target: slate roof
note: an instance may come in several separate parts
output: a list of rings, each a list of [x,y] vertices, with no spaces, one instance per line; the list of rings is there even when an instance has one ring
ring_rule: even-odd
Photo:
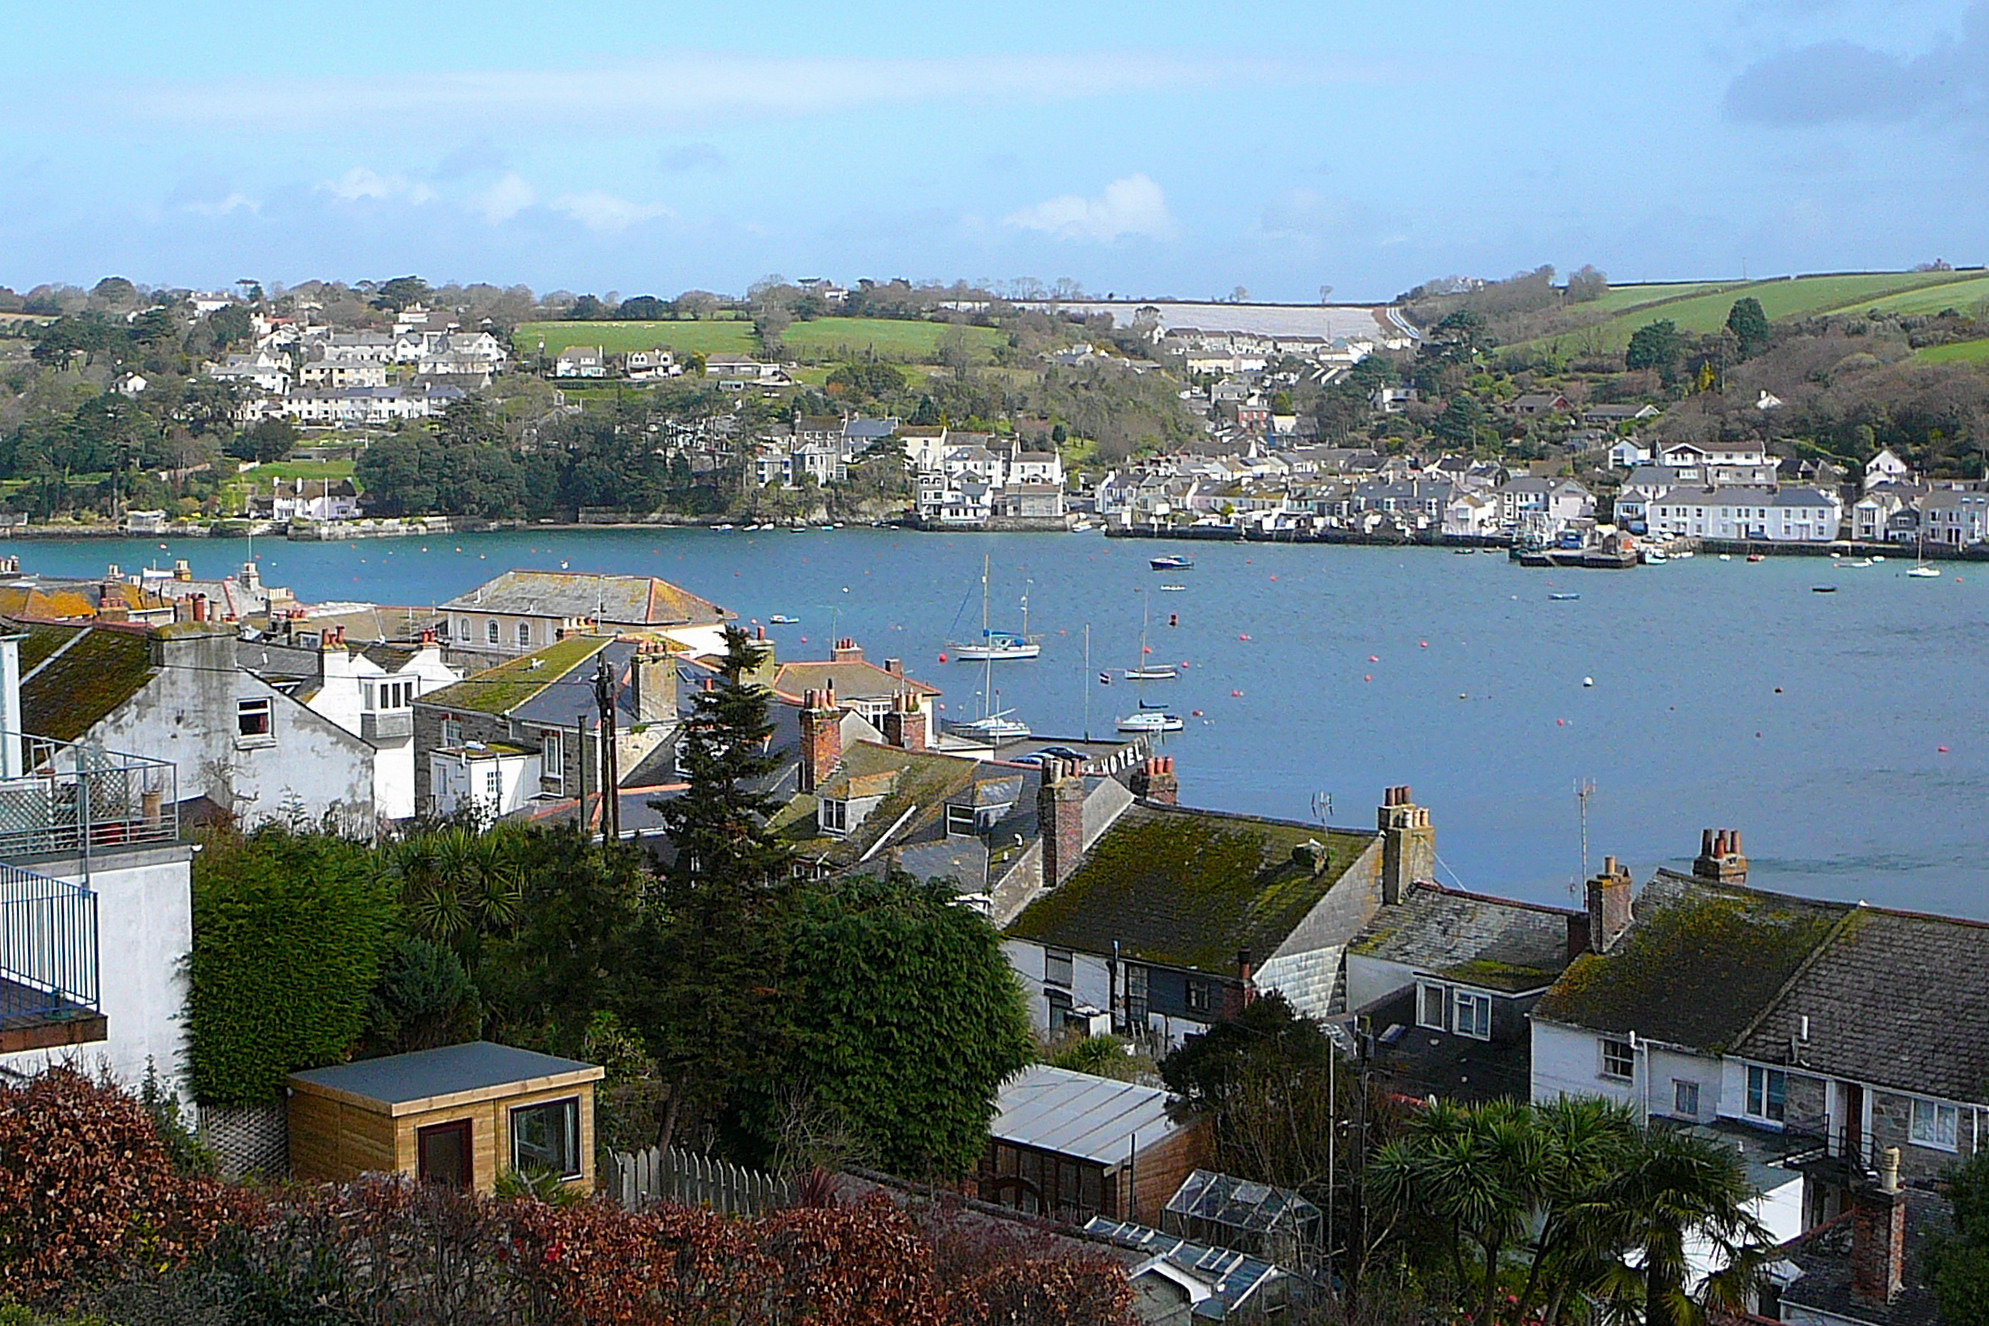
[[[1878,1326],[1932,1326],[1942,1319],[1927,1274],[1927,1249],[1932,1238],[1951,1232],[1952,1222],[1946,1201],[1931,1193],[1908,1188],[1906,1220],[1906,1253],[1900,1293],[1887,1305],[1880,1307],[1859,1303],[1852,1298],[1851,1242],[1853,1217],[1850,1211],[1809,1231],[1780,1248],[1781,1256],[1800,1270],[1802,1274],[1780,1291],[1783,1305],[1814,1310],[1838,1321],[1863,1322]]]
[[[1351,944],[1347,952],[1394,962],[1480,988],[1509,993],[1548,987],[1568,964],[1567,935],[1569,918],[1584,916],[1581,912],[1463,892],[1428,883],[1416,883],[1396,906],[1385,906]]]
[[[1660,870],[1633,902],[1633,926],[1604,955],[1584,954],[1576,959],[1534,1009],[1534,1017],[1620,1035],[1633,1031],[1644,1037],[1706,1051],[1724,1051],[1766,1009],[1804,960],[1825,942],[1850,905],[1817,901],[1717,883]]]
[[[929,752],[913,752],[876,742],[863,741],[846,748],[834,776],[820,787],[820,794],[833,798],[882,796],[882,801],[856,826],[840,838],[820,833],[816,826],[820,796],[814,792],[797,795],[772,818],[771,827],[805,857],[839,867],[855,865],[888,834],[893,844],[909,844],[914,836],[943,818],[945,805],[972,786],[979,766],[975,760]]]
[[[468,710],[496,714],[516,713],[552,686],[561,682],[592,661],[599,651],[613,642],[606,636],[576,635],[477,673],[457,683],[420,696],[418,702],[431,708]],[[582,679],[569,684],[588,688],[585,701],[566,706],[559,721],[567,725],[582,708],[593,708],[591,680]]]
[[[519,570],[510,570],[468,593],[441,604],[443,610],[476,611],[565,618],[599,618],[604,624],[657,626],[717,624],[737,615],[666,581],[654,577]]]
[[[793,702],[801,702],[808,690],[821,688],[832,683],[839,699],[873,698],[902,693],[937,696],[943,693],[939,688],[889,671],[865,660],[834,662],[827,660],[800,660],[779,664],[768,684],[775,693]]]
[[[1373,834],[1203,810],[1171,808],[1142,803],[1129,808],[1094,844],[1070,879],[1029,906],[1009,927],[1010,936],[1096,954],[1111,953],[1116,940],[1124,957],[1226,975],[1234,973],[1237,950],[1248,947],[1259,963],[1270,957],[1374,840]],[[1327,849],[1327,859],[1316,871],[1295,861],[1295,850],[1315,840]]]
[[[1169,1095],[1164,1089],[1107,1079],[1036,1063],[1002,1085],[989,1131],[993,1140],[1033,1147],[1114,1167],[1125,1163],[1136,1140],[1142,1151],[1184,1129],[1168,1112]]]
[[[1989,1102],[1989,926],[1979,922],[1860,906],[1846,915],[1829,941],[1798,971],[1778,998],[1732,1047],[1735,1054],[1765,1062],[1789,1062],[1792,1042],[1798,1042],[1802,1017],[1808,1017],[1808,1040],[1798,1045],[1794,1060],[1813,1072],[1964,1102]]]
[[[74,741],[143,688],[155,674],[148,635],[143,629],[102,625],[79,627],[37,624],[26,627],[30,640],[23,642],[22,723],[26,732],[63,741]]]

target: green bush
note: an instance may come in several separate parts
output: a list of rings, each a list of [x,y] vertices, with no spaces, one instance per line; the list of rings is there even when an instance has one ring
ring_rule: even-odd
[[[193,876],[193,948],[187,965],[190,1080],[196,1099],[213,1103],[254,1103],[276,1099],[286,1073],[340,1061],[362,1034],[394,913],[392,896],[365,847],[338,838],[267,829],[245,838],[216,838],[197,856]]]

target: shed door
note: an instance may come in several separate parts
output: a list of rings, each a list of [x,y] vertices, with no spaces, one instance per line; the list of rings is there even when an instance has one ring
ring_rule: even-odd
[[[467,1119],[422,1128],[417,1131],[418,1177],[422,1182],[434,1182],[464,1189],[472,1187],[471,1154],[471,1123]]]

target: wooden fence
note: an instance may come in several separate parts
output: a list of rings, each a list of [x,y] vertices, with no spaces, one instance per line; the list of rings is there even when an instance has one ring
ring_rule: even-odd
[[[688,1206],[705,1206],[726,1215],[756,1216],[795,1202],[795,1183],[697,1154],[671,1149],[652,1148],[639,1153],[611,1153],[605,1177],[605,1191],[630,1211],[657,1202]]]

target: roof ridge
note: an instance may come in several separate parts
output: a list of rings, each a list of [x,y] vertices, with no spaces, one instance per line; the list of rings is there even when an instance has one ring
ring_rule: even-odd
[[[1317,833],[1338,834],[1367,838],[1378,837],[1379,830],[1343,828],[1240,812],[1175,804],[1170,805],[1141,801],[1142,805],[1150,806],[1153,810],[1173,814],[1187,814],[1253,823],[1276,825],[1282,827],[1304,829]]]
[[[92,633],[94,628],[85,624],[71,637],[27,673],[19,678],[19,685],[24,686],[86,637]]]
[[[1586,915],[1584,910],[1547,904],[1447,887],[1436,881],[1414,881],[1412,887],[1430,891],[1446,896],[1488,903],[1571,918]]]
[[[1825,952],[1833,948],[1849,926],[1853,917],[1866,908],[1862,903],[1848,909],[1832,926],[1828,934],[1806,954],[1796,968],[1759,1010],[1728,1042],[1734,1046],[1742,1045],[1782,1003],[1795,985],[1820,959]]]

